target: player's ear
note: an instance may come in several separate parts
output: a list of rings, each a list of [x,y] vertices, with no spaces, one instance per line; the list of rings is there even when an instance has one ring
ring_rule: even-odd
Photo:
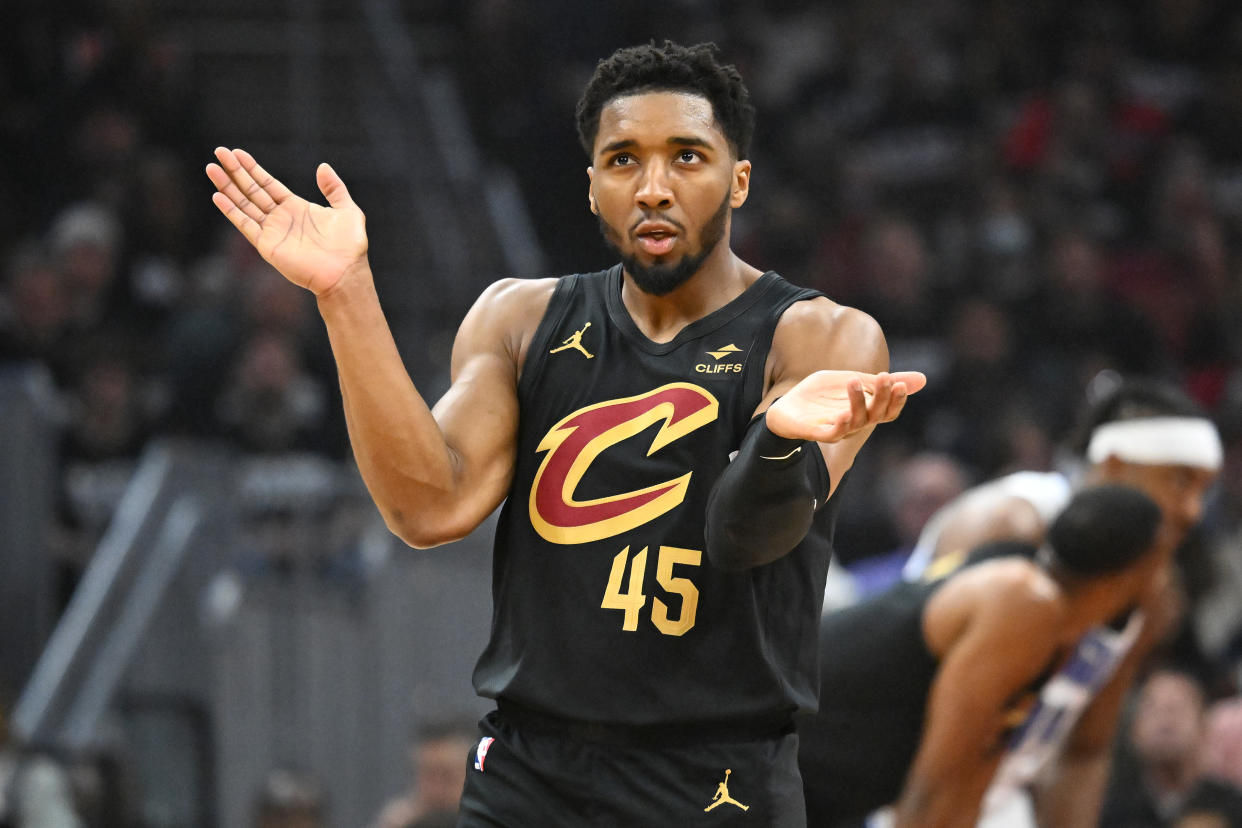
[[[592,213],[598,215],[598,209],[595,197],[593,191],[593,177],[594,171],[592,165],[587,168],[588,177],[590,182],[588,192],[589,208]]]
[[[733,179],[730,198],[730,207],[737,208],[743,205],[748,197],[751,171],[752,166],[750,160],[740,160],[734,163],[733,174]]]

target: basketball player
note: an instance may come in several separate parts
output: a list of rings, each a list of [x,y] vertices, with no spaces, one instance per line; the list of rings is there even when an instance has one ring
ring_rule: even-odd
[[[1042,547],[1008,542],[980,547],[978,561],[937,579],[901,582],[865,602],[826,615],[821,632],[823,690],[819,712],[800,725],[809,824],[826,828],[860,825],[867,815],[891,803],[890,823],[902,828],[973,825],[1008,745],[1055,727],[1059,711],[1040,706],[1040,693],[1066,665],[1089,672],[1093,662],[1078,646],[1084,635],[1112,619],[1128,617],[1161,583],[1170,565],[1159,538],[1160,512],[1154,501],[1130,486],[1108,485],[1082,488],[1052,523]],[[1048,821],[1058,827],[1074,823]]]
[[[1017,541],[1038,545],[1076,486],[1109,483],[1124,484],[1143,491],[1161,507],[1162,525],[1158,547],[1169,560],[1200,518],[1224,456],[1215,426],[1192,401],[1174,387],[1150,380],[1127,380],[1108,389],[1086,410],[1075,449],[1087,459],[1082,474],[1073,480],[1059,473],[1019,472],[972,488],[932,516],[919,539],[906,570],[907,578],[934,577],[961,565],[967,551],[994,541]],[[1046,686],[1039,705],[1055,723],[1039,730],[1027,730],[1011,743],[985,801],[983,826],[1021,828],[1039,823],[1059,826],[1094,825],[1110,771],[1113,742],[1124,696],[1146,657],[1173,625],[1179,600],[1175,577],[1172,584],[1150,591],[1142,611],[1112,627],[1102,626],[1084,635],[1076,654]],[[803,738],[804,762],[819,748],[810,739]],[[822,781],[807,778],[808,793]]]
[[[427,547],[462,538],[504,502],[495,539],[492,636],[474,671],[477,692],[496,701],[471,762],[462,802],[461,825],[805,825],[791,714],[816,704],[816,639],[838,486],[873,428],[895,418],[926,378],[916,372],[888,373],[887,344],[873,319],[744,262],[729,249],[731,215],[749,196],[753,107],[736,69],[719,63],[710,44],[687,48],[669,42],[622,49],[600,62],[577,106],[578,131],[589,159],[587,201],[621,263],[606,270],[556,279],[502,280],[485,291],[457,330],[449,391],[430,409],[403,368],[380,308],[367,261],[363,215],[332,168],[321,164],[316,176],[329,206],[309,204],[276,181],[244,151],[220,148],[208,170],[218,208],[288,280],[315,293],[337,362],[354,453],[371,494],[391,529],[413,547]]]
[[[1038,544],[1051,520],[1068,501],[1075,483],[1120,482],[1142,489],[1161,505],[1170,543],[1179,544],[1203,514],[1205,498],[1219,471],[1223,454],[1217,429],[1196,404],[1173,385],[1150,379],[1114,379],[1084,413],[1073,448],[1087,463],[1077,480],[1058,472],[1019,471],[972,488],[932,515],[920,535],[903,572],[907,578],[917,578],[956,566],[965,551],[991,540],[1023,540]]]

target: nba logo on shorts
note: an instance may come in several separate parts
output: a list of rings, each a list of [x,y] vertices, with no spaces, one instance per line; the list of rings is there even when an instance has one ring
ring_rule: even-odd
[[[484,764],[486,756],[491,744],[494,742],[494,737],[483,737],[478,744],[476,750],[476,758],[474,764],[474,768],[480,772],[484,771]]]

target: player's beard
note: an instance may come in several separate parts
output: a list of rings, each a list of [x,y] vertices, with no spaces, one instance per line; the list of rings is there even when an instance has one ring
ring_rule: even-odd
[[[646,265],[640,262],[635,254],[622,251],[617,241],[620,237],[619,233],[599,216],[599,225],[606,244],[619,254],[625,270],[631,277],[638,288],[649,295],[662,296],[670,293],[691,278],[710,254],[725,236],[729,211],[730,196],[727,192],[719,208],[704,225],[700,234],[701,246],[697,252],[687,254],[675,262]]]

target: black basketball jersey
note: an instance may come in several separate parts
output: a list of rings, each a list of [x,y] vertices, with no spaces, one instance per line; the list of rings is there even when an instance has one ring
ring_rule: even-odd
[[[922,630],[924,608],[945,580],[902,582],[862,602],[825,615],[821,627],[821,698],[818,712],[798,719],[800,758],[809,825],[829,825],[858,818],[897,799],[922,736],[928,694],[940,662],[928,649]]]
[[[520,429],[514,481],[498,522],[493,563],[493,620],[491,638],[473,674],[477,692],[566,717],[594,722],[628,724],[680,723],[777,714],[815,706],[817,691],[817,628],[829,558],[834,506],[821,507],[808,537],[777,562],[740,573],[713,568],[703,550],[705,511],[710,490],[735,453],[763,393],[765,365],[776,323],[791,303],[820,295],[767,272],[732,302],[686,327],[669,343],[654,343],[638,330],[621,301],[621,267],[560,279],[535,334],[519,381]]]

